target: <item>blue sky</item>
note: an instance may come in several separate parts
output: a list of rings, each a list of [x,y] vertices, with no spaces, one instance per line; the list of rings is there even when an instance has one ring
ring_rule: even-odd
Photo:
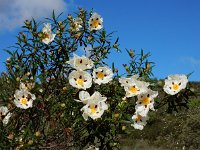
[[[192,80],[200,81],[200,1],[196,0],[191,1],[187,0],[150,0],[152,1],[144,0],[137,1],[135,0],[122,0],[124,1],[117,0],[113,1],[103,0],[98,1],[94,0],[67,1],[61,0],[54,1],[52,0],[44,0],[50,3],[43,8],[42,4],[36,5],[36,1],[41,4],[41,0],[35,0],[35,3],[31,5],[33,9],[33,16],[40,19],[46,16],[53,8],[59,11],[64,11],[65,15],[68,13],[72,13],[77,10],[77,7],[80,6],[88,10],[92,8],[102,16],[104,20],[104,26],[107,31],[116,31],[115,36],[120,38],[120,47],[123,53],[117,54],[111,56],[109,62],[115,61],[118,68],[124,72],[123,68],[121,64],[127,63],[127,55],[124,48],[135,49],[138,53],[142,48],[147,52],[151,52],[152,55],[150,60],[154,61],[156,65],[153,72],[156,78],[164,78],[170,74],[187,74],[194,71],[194,72],[190,78]],[[12,8],[7,7],[10,10],[2,10],[1,7],[6,7],[8,4],[1,5],[3,0],[0,0],[0,20],[2,16],[10,18],[12,19],[8,20],[4,19],[4,21],[0,26],[0,47],[1,51],[0,60],[0,69],[1,71],[5,70],[4,64],[1,62],[5,61],[8,56],[2,49],[14,44],[16,40],[15,37],[20,28],[20,21],[27,16],[24,15],[16,21],[12,18],[20,17],[21,12],[21,16],[25,10],[26,4],[25,0],[17,0],[21,1],[21,5],[16,5],[17,9],[22,9],[18,16],[13,17]],[[35,10],[34,5],[37,9],[46,10],[45,12],[38,10],[36,15],[34,11]],[[27,17],[31,16],[31,8],[28,8],[29,12]]]

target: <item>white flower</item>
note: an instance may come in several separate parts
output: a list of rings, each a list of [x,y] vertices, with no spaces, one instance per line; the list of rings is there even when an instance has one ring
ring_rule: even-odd
[[[137,80],[139,77],[139,75],[135,74],[137,75],[133,75],[133,76],[129,78],[125,78],[123,77],[119,78],[119,83],[121,83],[121,86],[125,86],[124,87],[129,85],[132,80]]]
[[[88,94],[86,91],[81,93],[80,92],[79,97],[84,104],[87,104],[80,110],[83,111],[83,116],[85,120],[88,120],[88,116],[92,118],[93,120],[99,118],[103,115],[104,111],[108,109],[108,106],[105,102],[107,98],[102,96],[98,91],[94,92],[92,96],[89,96],[89,92]]]
[[[24,89],[20,89],[22,90],[16,90],[14,96],[15,99],[14,100],[15,105],[20,108],[25,109],[30,108],[28,107],[32,107],[33,100],[37,99],[36,98],[34,94],[32,94],[26,90]]]
[[[125,91],[126,91],[126,95],[124,96],[128,97],[132,97],[143,93],[147,91],[148,89],[149,83],[143,81],[135,80],[137,79],[132,79],[127,86],[124,87]]]
[[[85,104],[87,104],[88,100],[90,100],[91,96],[90,95],[87,91],[80,91],[79,94],[79,99],[81,100],[77,100],[75,101],[81,102]]]
[[[75,26],[75,30],[77,31],[81,30],[79,29],[83,27],[82,26],[83,22],[81,18],[77,17],[78,18],[74,18],[73,21],[73,22]]]
[[[89,23],[89,29],[90,31],[97,30],[101,30],[99,29],[103,28],[103,23],[102,25],[103,21],[103,17],[102,19],[101,16],[99,14],[95,13],[93,13],[89,20],[88,25]]]
[[[165,79],[165,84],[163,88],[166,93],[171,95],[175,95],[176,94],[183,89],[185,89],[188,82],[187,76],[185,75],[181,75],[175,74],[177,75],[171,75],[167,77],[169,78]]]
[[[90,69],[94,66],[93,61],[88,58],[84,56],[81,56],[81,57],[75,54],[74,53],[74,57],[68,61],[66,62],[69,64],[74,68],[78,70],[83,70],[81,71],[88,69]]]
[[[43,37],[42,42],[46,44],[48,44],[53,41],[56,35],[57,34],[52,34],[51,28],[51,24],[49,23],[45,24],[44,23],[44,28],[42,29]]]
[[[147,124],[146,120],[148,120],[148,116],[143,117],[140,115],[136,113],[132,116],[132,118],[134,122],[135,123],[130,125],[132,126],[136,129],[143,130],[144,126]]]
[[[7,107],[5,106],[1,106],[0,109],[0,119],[3,123],[3,125],[6,125],[8,123],[10,116],[11,118],[12,113],[9,113],[9,111]]]
[[[157,91],[153,91],[149,89],[146,92],[137,96],[138,100],[136,103],[137,105],[135,106],[136,110],[137,113],[142,116],[146,116],[149,110],[149,109],[154,110],[154,98],[157,97],[158,93]]]
[[[69,74],[69,81],[70,85],[79,89],[84,89],[84,90],[91,87],[92,83],[92,78],[90,74],[88,72],[84,71],[78,71],[80,70],[76,71],[75,70],[73,71]]]
[[[21,82],[19,88],[22,89],[30,91],[33,87],[34,89],[35,83],[27,83],[29,82],[25,83]]]
[[[113,73],[111,69],[107,67],[100,67],[98,68],[93,70],[93,78],[94,82],[100,85],[101,84],[105,84],[111,81],[112,79]]]
[[[98,150],[100,149],[95,147],[95,146],[92,145],[90,146],[85,150]]]

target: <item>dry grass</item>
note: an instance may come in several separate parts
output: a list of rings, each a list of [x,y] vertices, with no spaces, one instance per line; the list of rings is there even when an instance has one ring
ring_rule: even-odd
[[[129,127],[127,130],[127,134],[122,135],[121,140],[122,147],[120,148],[123,150],[196,150],[200,149],[200,118],[199,120],[200,112],[200,99],[194,99],[189,103],[190,109],[188,110],[183,110],[178,113],[174,114],[167,114],[163,111],[155,112],[151,112],[150,115],[150,119],[148,122],[147,126],[142,131],[133,129],[134,128]]]

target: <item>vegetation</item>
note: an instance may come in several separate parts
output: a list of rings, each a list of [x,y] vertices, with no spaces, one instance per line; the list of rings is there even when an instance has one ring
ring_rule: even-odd
[[[166,150],[170,149],[185,150],[197,150],[200,148],[199,131],[200,123],[199,119],[200,109],[200,97],[199,93],[200,89],[200,82],[190,82],[190,85],[196,96],[190,99],[189,104],[188,102],[189,109],[182,109],[177,113],[171,114],[167,113],[164,108],[163,110],[159,109],[158,112],[151,112],[151,120],[144,130],[140,131],[134,130],[131,128],[127,128],[126,132],[121,135],[121,139],[122,149],[125,150],[137,149],[152,150],[156,149],[157,150]]]
[[[152,72],[153,67],[155,64],[149,60],[150,53],[146,53],[142,50],[138,53],[131,49],[127,51],[130,57],[129,64],[123,64],[127,73],[126,78],[119,75],[118,71],[114,64],[110,68],[105,62],[111,51],[120,52],[119,45],[119,38],[113,39],[113,32],[109,33],[104,29],[102,24],[103,20],[97,13],[92,12],[88,12],[80,8],[74,17],[69,14],[67,18],[61,19],[61,14],[56,16],[53,11],[52,18],[46,18],[47,24],[37,23],[34,19],[30,20],[26,20],[21,32],[18,34],[16,44],[6,51],[11,55],[6,62],[7,72],[1,74],[0,86],[1,90],[0,95],[0,102],[1,106],[7,106],[9,110],[6,114],[0,113],[1,120],[5,119],[5,115],[12,114],[7,124],[0,122],[0,149],[86,149],[92,145],[101,149],[120,149],[119,135],[124,135],[128,131],[134,139],[146,139],[158,146],[164,143],[170,144],[165,148],[172,148],[170,137],[165,137],[166,134],[172,133],[171,137],[181,139],[176,147],[198,148],[198,142],[191,138],[184,136],[190,132],[192,137],[197,137],[196,130],[199,125],[197,118],[200,110],[193,107],[199,104],[198,100],[190,102],[191,98],[195,98],[195,94],[190,85],[186,87],[187,81],[187,77],[183,74],[184,82],[181,80],[177,83],[169,80],[171,85],[167,85],[163,80],[158,81],[154,79]],[[165,89],[163,89],[164,84],[169,89],[174,89],[167,94]],[[145,128],[146,120],[148,114],[150,118]],[[137,130],[130,126],[140,129],[144,129],[142,132]],[[138,112],[137,106],[144,109]],[[154,104],[157,111],[152,112]],[[138,115],[135,119],[132,117],[134,113]],[[188,105],[192,108],[187,113]],[[74,54],[84,54],[85,56],[78,56]],[[165,110],[169,113],[175,114],[171,115],[166,114]],[[179,124],[184,128],[177,128]],[[86,50],[89,46],[92,50]],[[139,101],[145,95],[147,97]],[[179,74],[174,77],[179,78]],[[154,94],[148,94],[149,91]],[[79,50],[84,47],[83,51]]]

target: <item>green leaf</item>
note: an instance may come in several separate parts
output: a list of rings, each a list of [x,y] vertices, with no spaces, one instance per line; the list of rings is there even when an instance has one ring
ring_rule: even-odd
[[[112,71],[114,74],[115,70],[114,61],[112,64]]]
[[[194,72],[195,71],[192,72],[188,74],[187,73],[187,78],[189,78]]]
[[[55,15],[55,11],[53,9],[52,16],[53,20],[56,21]]]

